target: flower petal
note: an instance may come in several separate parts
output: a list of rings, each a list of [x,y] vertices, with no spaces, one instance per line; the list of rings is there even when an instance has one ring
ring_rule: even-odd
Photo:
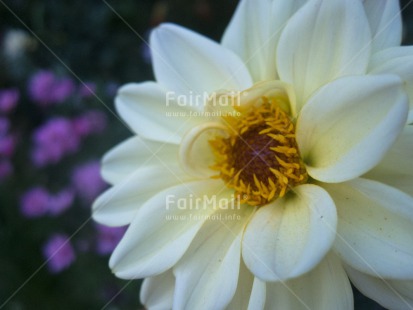
[[[369,67],[369,73],[374,74],[383,74],[390,73],[398,75],[406,83],[405,89],[408,94],[410,103],[410,112],[408,120],[408,124],[413,122],[413,46],[401,46],[387,49],[374,54],[371,60]],[[394,3],[398,3],[395,0]]]
[[[158,83],[150,82],[145,82],[138,84],[128,84],[120,88],[118,95],[115,100],[117,110],[119,114],[136,133],[147,139],[164,142],[179,144],[182,136],[186,131],[202,121],[202,118],[192,116],[190,105],[183,104],[178,105],[175,94],[162,90]]]
[[[386,308],[391,309],[413,309],[413,280],[406,281],[376,278],[358,271],[349,266],[345,266],[345,269],[351,281],[358,290],[368,297],[374,300]]]
[[[387,184],[407,193],[413,197],[413,167],[412,163],[413,153],[413,126],[406,126],[396,142],[389,151],[381,162],[377,166],[367,173],[364,177],[378,181]]]
[[[262,281],[254,277],[244,264],[243,260],[241,260],[240,272],[239,276],[237,289],[233,298],[230,304],[226,308],[226,310],[257,310],[264,309],[265,304],[266,284]]]
[[[176,164],[178,161],[178,145],[166,143],[161,143],[144,139],[138,136],[134,136],[121,143],[107,153],[105,155],[102,162],[102,177],[108,182],[112,184],[116,184],[121,182],[127,178],[138,169],[150,166],[166,166]]]
[[[276,65],[276,49],[280,35],[288,20],[303,4],[307,0],[292,0],[288,1],[282,0],[264,0],[260,1],[252,0],[241,0],[230,23],[227,28],[222,39],[222,45],[230,49],[239,55],[244,62],[251,73],[252,77],[255,82],[266,80],[274,80],[278,77]]]
[[[402,22],[399,1],[377,0],[363,0],[363,3],[370,26],[373,41],[372,44],[372,49],[373,53],[386,48],[400,45],[402,38]]]
[[[157,276],[147,278],[143,281],[140,293],[140,299],[142,304],[146,306],[144,307],[149,310],[159,310],[172,309],[175,277],[174,277],[172,271],[167,271]]]
[[[103,224],[110,226],[121,226],[130,224],[138,210],[146,201],[159,192],[174,185],[192,180],[193,178],[184,173],[180,166],[176,165],[161,166],[163,165],[143,167],[132,172],[128,177],[105,192],[97,198],[93,205],[93,219]]]
[[[389,186],[366,179],[358,179],[338,184],[323,184],[336,203],[339,220],[336,243],[334,249],[347,264],[363,272],[376,276],[403,279],[413,278],[413,198]]]
[[[236,54],[215,42],[203,36],[179,26],[171,24],[163,24],[152,32],[150,39],[150,45],[152,50],[154,71],[156,79],[164,88],[173,91],[178,95],[184,95],[193,96],[190,104],[195,107],[202,109],[202,100],[198,100],[197,96],[203,97],[214,91],[225,89],[230,90],[241,90],[251,86],[252,81],[247,69]]]
[[[328,84],[315,93],[303,109],[297,123],[297,142],[308,172],[313,178],[325,182],[342,182],[359,176],[371,169],[380,161],[392,145],[403,128],[406,120],[408,108],[407,104],[408,100],[404,91],[402,83],[397,76],[389,75],[381,75],[379,76],[364,76],[344,77]]]
[[[335,206],[329,195],[322,188],[315,185],[306,184],[294,188],[294,193],[290,192],[287,196],[260,208],[254,215],[245,232],[242,252],[245,263],[254,275],[265,281],[277,281],[299,276],[313,268],[324,256],[330,248],[334,240],[337,221]]]
[[[218,210],[207,219],[185,254],[174,268],[174,272],[176,279],[176,288],[174,298],[174,309],[224,309],[231,301],[235,293],[237,286],[240,266],[241,240],[244,228],[252,212],[252,208],[241,207],[240,209],[228,209]]]
[[[112,254],[109,265],[118,277],[131,279],[148,277],[161,273],[175,265],[185,252],[205,220],[205,217],[213,212],[214,200],[205,201],[205,197],[217,196],[218,202],[222,198],[215,193],[223,192],[222,196],[227,193],[222,191],[223,183],[218,180],[205,180],[186,183],[169,188],[159,193],[147,201],[139,210],[118,246]]]
[[[284,282],[279,282],[267,283],[267,295],[265,309],[292,309],[296,310],[305,309],[330,310],[349,310],[353,309],[353,299],[352,290],[348,279],[340,262],[335,255],[329,254],[317,267],[301,277]]]
[[[278,70],[281,80],[294,85],[296,91],[299,110],[311,94],[321,86],[334,79],[347,75],[365,74],[370,55],[370,41],[371,37],[368,22],[362,5],[359,0],[312,0],[305,5],[288,22],[280,38],[277,53],[277,62]]]

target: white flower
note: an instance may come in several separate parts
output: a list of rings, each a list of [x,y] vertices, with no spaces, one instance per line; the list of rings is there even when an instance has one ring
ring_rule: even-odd
[[[400,47],[401,25],[398,2],[381,0],[291,0],[242,0],[225,34],[221,45],[181,27],[169,24],[161,25],[150,36],[156,82],[129,84],[120,89],[116,102],[119,114],[137,134],[110,151],[103,160],[103,177],[114,185],[97,200],[93,208],[94,219],[106,225],[119,226],[131,224],[111,258],[110,265],[114,273],[121,278],[145,278],[141,293],[142,302],[150,309],[302,309],[352,309],[353,299],[348,276],[360,290],[386,307],[398,309],[413,307],[413,166],[410,162],[413,152],[411,118],[413,75],[413,47]]]

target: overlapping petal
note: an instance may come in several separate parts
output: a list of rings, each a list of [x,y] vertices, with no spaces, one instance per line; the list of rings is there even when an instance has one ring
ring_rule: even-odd
[[[156,79],[164,88],[174,92],[178,95],[184,95],[188,96],[189,105],[196,109],[203,110],[203,97],[215,91],[224,89],[229,90],[241,90],[250,87],[252,82],[249,72],[242,61],[236,54],[215,42],[203,36],[179,26],[171,24],[163,24],[152,32],[150,40],[150,44],[152,52],[154,71]]]
[[[134,171],[126,178],[122,182],[118,183],[113,187],[109,189],[97,198],[92,207],[94,220],[109,226],[121,226],[130,224],[138,210],[146,201],[159,192],[164,190],[177,184],[184,183],[194,179],[182,171],[178,164],[166,166],[160,165],[143,167]]]
[[[142,278],[155,275],[163,272],[175,265],[185,252],[202,225],[207,215],[213,213],[214,201],[205,202],[203,198],[205,195],[209,197],[215,194],[219,202],[221,196],[216,194],[221,192],[226,197],[230,195],[223,188],[222,182],[215,180],[203,180],[186,183],[172,187],[158,193],[144,204],[139,210],[121,241],[113,253],[109,264],[115,274],[121,278]],[[190,217],[194,214],[198,217]]]
[[[397,76],[389,75],[382,75],[378,76],[359,76],[345,77],[332,82],[323,87],[311,97],[299,116],[296,129],[297,141],[300,151],[308,172],[313,178],[325,182],[341,182],[358,177],[372,168],[381,160],[404,128],[408,109],[408,99],[404,91],[402,82]]]
[[[328,194],[321,188],[315,185],[306,184],[294,188],[294,192],[283,198],[278,199],[258,209],[246,229],[243,241],[242,254],[247,267],[252,271],[254,275],[265,281],[277,281],[299,276],[308,271],[318,264],[329,250],[334,240],[337,218],[334,203]]]
[[[243,208],[238,210],[239,205],[234,205],[235,209],[229,206],[229,209],[222,209],[217,211],[208,218],[184,255],[174,268],[174,273],[176,277],[176,286],[174,298],[174,309],[223,309],[230,303],[236,291],[240,267],[241,240],[244,228],[252,212],[252,208]]]
[[[345,269],[351,281],[363,294],[379,303],[385,308],[398,310],[413,309],[413,280],[397,280],[378,278],[361,272],[346,265]]]
[[[175,279],[172,271],[168,271],[153,277],[147,278],[143,281],[140,293],[140,299],[142,304],[149,310],[159,310],[172,309],[173,300],[174,286]]]
[[[101,173],[104,179],[113,185],[121,182],[130,177],[136,170],[150,166],[164,166],[175,165],[178,161],[178,146],[174,144],[158,142],[144,139],[138,136],[134,136],[121,143],[112,149],[103,156]]]
[[[408,119],[408,123],[413,123],[413,46],[399,46],[397,47],[389,48],[381,51],[373,55],[370,62],[369,69],[369,74],[387,74],[389,73],[398,75],[405,83],[405,89],[409,97],[410,105],[410,111]]]
[[[277,62],[278,72],[281,80],[294,85],[299,107],[302,107],[311,94],[321,86],[337,78],[348,75],[362,74],[366,71],[370,55],[370,46],[371,36],[367,19],[360,0],[313,0],[306,3],[288,22],[279,40],[277,51]]]
[[[259,1],[253,0],[241,0],[230,23],[227,28],[222,39],[222,45],[237,53],[244,62],[249,70],[254,81],[273,80],[278,77],[276,65],[276,49],[280,35],[288,20],[307,0],[263,0]]]
[[[362,0],[369,23],[372,36],[372,51],[373,53],[389,47],[401,45],[402,35],[402,22],[399,1],[377,0]]]
[[[179,144],[182,136],[188,129],[199,123],[202,119],[198,117],[191,117],[192,108],[190,104],[177,105],[175,94],[164,91],[159,84],[152,82],[146,82],[138,84],[127,84],[120,89],[115,101],[117,110],[119,114],[136,133],[147,139],[164,142]]]
[[[386,278],[413,279],[413,198],[389,186],[373,181],[365,179],[357,179],[348,182],[337,184],[323,184],[333,198],[337,208],[339,221],[334,249],[347,264],[365,273]]]
[[[407,193],[413,197],[413,167],[412,163],[413,155],[413,126],[406,126],[396,142],[389,151],[381,162],[373,169],[366,174],[365,177],[371,179],[376,180],[382,183],[387,184]]]
[[[348,310],[353,309],[353,298],[350,283],[341,264],[335,255],[329,254],[319,265],[308,273],[298,278],[283,282],[279,282],[267,283],[266,304],[264,309],[292,309],[296,310],[305,309],[330,310]]]

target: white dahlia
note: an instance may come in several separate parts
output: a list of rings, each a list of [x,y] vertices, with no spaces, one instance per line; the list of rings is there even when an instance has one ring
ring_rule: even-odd
[[[125,85],[120,89],[116,102],[118,113],[137,134],[110,151],[104,158],[102,175],[114,186],[98,198],[93,207],[93,218],[108,226],[130,226],[110,259],[110,267],[118,277],[130,279],[145,278],[141,293],[142,302],[151,309],[352,309],[353,299],[349,279],[365,294],[388,308],[408,309],[413,307],[413,136],[411,107],[413,100],[413,47],[401,47],[401,21],[398,0],[241,0],[220,44],[177,25],[164,24],[153,31],[150,40],[156,81]]]

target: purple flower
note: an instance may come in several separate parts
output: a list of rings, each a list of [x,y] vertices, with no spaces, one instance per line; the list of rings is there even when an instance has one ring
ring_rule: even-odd
[[[79,88],[79,96],[82,98],[89,98],[93,96],[95,94],[96,90],[96,84],[93,82],[87,82],[82,84],[81,84]]]
[[[17,104],[20,97],[20,94],[18,90],[14,88],[10,89],[8,89],[0,90],[0,112],[4,113],[8,113],[12,111],[15,107]]]
[[[43,255],[47,260],[47,264],[50,272],[54,273],[58,273],[67,268],[74,262],[75,258],[75,253],[73,248],[67,235],[63,234],[55,234],[47,240],[43,248]]]
[[[13,167],[11,163],[8,159],[2,158],[4,159],[0,159],[0,181],[3,181],[13,173]]]
[[[42,166],[52,163],[56,163],[62,159],[65,155],[73,153],[77,151],[80,144],[80,140],[78,136],[75,132],[71,121],[65,118],[60,117],[49,120],[46,124],[36,130],[33,136],[34,144],[34,149],[32,153],[32,159],[35,165]]]
[[[0,117],[0,135],[5,135],[8,131],[10,127],[10,122],[7,118],[3,117]]]
[[[72,174],[72,183],[78,194],[86,203],[90,203],[108,186],[101,177],[100,172],[100,163],[97,161],[92,161],[81,165],[75,168]]]
[[[72,79],[66,78],[58,82],[57,80],[55,83],[55,87],[53,92],[54,100],[55,102],[60,103],[64,101],[73,93],[75,89],[75,85]]]
[[[97,253],[103,255],[111,253],[115,248],[123,236],[126,230],[126,227],[110,227],[98,224],[96,225],[97,231],[97,242],[96,247]]]
[[[77,135],[81,137],[85,137],[91,134],[95,134],[103,132],[106,128],[107,124],[107,120],[106,116],[103,112],[96,110],[91,110],[86,112],[82,115],[74,119],[73,120],[73,126],[75,131]]]
[[[48,212],[49,202],[49,194],[47,190],[42,187],[34,187],[23,194],[20,200],[20,210],[22,214],[26,217],[31,218],[39,217],[44,215]]]
[[[1,156],[10,157],[13,155],[15,148],[16,144],[16,140],[14,136],[12,135],[5,135],[1,136],[0,134],[0,154]]]
[[[47,106],[55,103],[59,103],[65,100],[74,92],[75,86],[72,80],[68,78],[62,79],[58,79],[53,72],[44,70],[38,72],[34,74],[29,82],[28,90],[31,97],[33,101],[37,102],[40,106]]]
[[[54,216],[60,215],[62,213],[72,205],[74,198],[74,192],[72,189],[68,188],[61,191],[56,194],[49,197],[48,209],[48,213]]]

